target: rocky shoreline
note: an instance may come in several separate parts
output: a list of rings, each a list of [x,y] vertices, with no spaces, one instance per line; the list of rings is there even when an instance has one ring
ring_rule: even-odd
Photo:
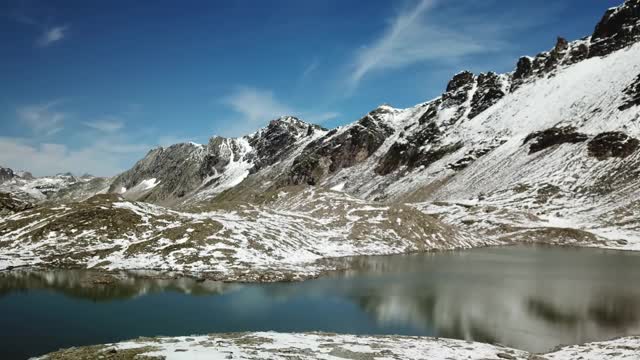
[[[65,349],[42,356],[37,360],[71,360],[90,359],[119,360],[135,359],[160,360],[201,359],[297,359],[301,360],[314,359],[352,359],[356,360],[381,359],[419,359],[442,360],[448,359],[543,360],[589,360],[638,359],[640,352],[640,337],[626,337],[608,341],[563,347],[546,354],[534,354],[497,345],[438,338],[393,336],[362,336],[321,333],[311,333],[293,334],[269,332],[248,333],[214,334],[202,336],[144,338],[118,343]]]
[[[636,252],[638,249],[625,249],[602,247],[592,243],[580,243],[562,244],[551,241],[547,242],[524,242],[507,243],[502,245],[486,245],[467,248],[443,249],[433,249],[422,251],[411,251],[394,253],[333,257],[320,259],[310,264],[301,264],[300,267],[308,266],[305,272],[300,272],[295,269],[282,270],[277,268],[269,269],[256,269],[252,271],[231,274],[218,272],[198,271],[168,270],[153,268],[107,269],[101,268],[87,268],[75,265],[67,266],[57,266],[53,264],[42,264],[10,266],[0,270],[0,274],[14,272],[34,272],[78,270],[92,274],[92,282],[97,285],[109,285],[124,277],[132,276],[143,279],[161,280],[180,279],[191,279],[198,282],[210,281],[223,283],[252,284],[301,282],[316,279],[334,274],[351,270],[353,262],[360,258],[371,258],[393,256],[408,256],[429,253],[453,252],[489,248],[497,248],[515,246],[581,248],[590,248],[611,251],[619,251]]]

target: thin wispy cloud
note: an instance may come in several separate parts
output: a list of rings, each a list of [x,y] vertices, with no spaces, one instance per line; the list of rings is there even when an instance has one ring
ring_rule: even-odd
[[[0,163],[16,169],[26,168],[37,176],[68,172],[77,174],[86,173],[102,176],[111,176],[120,172],[127,168],[152,148],[152,141],[141,137],[135,132],[125,131],[125,122],[119,118],[112,116],[89,122],[74,122],[72,117],[58,110],[62,101],[57,100],[45,104],[25,106],[17,111],[19,120],[32,130],[33,134],[23,137],[0,137]],[[67,120],[69,126],[63,126],[63,120]],[[49,136],[54,134],[60,135],[53,138]],[[71,143],[67,139],[75,139]]]
[[[124,122],[116,117],[108,117],[90,122],[83,122],[82,124],[85,126],[98,131],[108,133],[112,133],[116,132],[120,130],[124,127]]]
[[[320,65],[320,61],[316,58],[311,61],[305,68],[300,77],[301,80],[305,80],[313,73],[317,70]]]
[[[364,78],[371,73],[391,69],[398,69],[418,63],[429,61],[448,61],[465,56],[499,50],[503,45],[501,41],[493,37],[497,32],[493,31],[489,34],[478,30],[484,28],[474,19],[463,19],[469,23],[464,23],[447,18],[444,22],[440,17],[438,6],[440,2],[436,0],[419,0],[409,7],[400,12],[392,19],[384,32],[372,43],[358,50],[355,55],[350,68],[351,74],[348,79],[348,85],[351,90],[355,89]],[[486,29],[495,29],[495,26],[487,26]]]
[[[0,163],[15,169],[24,169],[25,167],[36,176],[51,175],[68,171],[78,174],[88,173],[100,176],[112,176],[129,166],[132,158],[139,158],[150,146],[139,144],[140,145],[109,141],[102,139],[88,146],[72,148],[67,145],[58,143],[36,142],[20,138],[0,137]]]
[[[25,169],[37,176],[68,172],[79,174],[88,173],[101,176],[112,176],[128,168],[153,147],[154,141],[150,139],[159,135],[152,133],[144,133],[127,129],[126,122],[123,117],[111,115],[98,118],[93,121],[77,121],[78,113],[73,111],[73,116],[69,115],[67,100],[55,100],[45,103],[29,105],[16,109],[16,118],[31,132],[20,136],[0,136],[0,164],[16,169]]]
[[[261,89],[254,87],[243,86],[238,88],[229,95],[223,98],[222,103],[228,106],[231,110],[239,115],[239,119],[233,122],[233,125],[224,129],[221,134],[227,136],[241,136],[255,130],[260,127],[265,125],[271,120],[287,115],[296,116],[303,120],[315,123],[320,123],[337,118],[340,114],[336,112],[317,112],[305,110],[300,110],[277,99],[273,91]]]
[[[67,36],[68,32],[69,26],[65,25],[63,26],[57,26],[45,29],[45,30],[37,41],[37,45],[40,47],[47,47],[53,44],[62,40]]]
[[[57,110],[56,107],[61,103],[60,99],[43,104],[30,105],[18,108],[16,111],[18,117],[21,122],[32,130],[37,135],[50,136],[62,130],[64,121],[68,115],[64,112]]]
[[[295,113],[292,109],[276,99],[272,91],[249,87],[238,87],[233,93],[223,99],[223,103],[227,105],[234,111],[242,115],[243,119],[250,123],[258,123],[263,122],[285,115],[289,115]]]
[[[42,21],[37,17],[30,16],[18,11],[14,11],[9,15],[14,21],[38,30],[39,34],[35,42],[36,47],[48,47],[63,40],[68,36],[70,27],[69,25],[54,25],[46,21]]]

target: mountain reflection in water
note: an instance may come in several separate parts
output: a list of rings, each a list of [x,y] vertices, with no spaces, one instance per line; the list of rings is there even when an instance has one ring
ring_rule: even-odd
[[[138,336],[175,335],[237,331],[323,331],[366,334],[397,334],[436,336],[495,343],[536,352],[545,352],[561,344],[574,344],[640,333],[640,254],[588,249],[536,247],[510,247],[399,256],[347,258],[341,259],[351,270],[300,283],[256,284],[230,284],[181,278],[159,279],[124,273],[105,276],[89,271],[17,271],[0,273],[0,308],[9,327],[0,331],[0,347],[13,349],[13,354],[33,355],[63,347],[116,341]],[[50,339],[37,349],[27,340],[34,330],[22,334],[20,324],[26,318],[30,322],[51,321],[58,325],[46,335]],[[81,331],[87,323],[102,322],[100,332],[87,334]]]
[[[355,279],[369,279],[360,282],[361,288],[346,291],[360,306],[382,323],[409,323],[418,328],[433,329],[438,336],[505,344],[513,347],[539,352],[547,351],[560,344],[574,344],[640,333],[640,255],[633,253],[623,253],[589,249],[519,247],[508,249],[486,249],[464,252],[385,258],[361,258],[354,261],[354,268],[346,276]]]

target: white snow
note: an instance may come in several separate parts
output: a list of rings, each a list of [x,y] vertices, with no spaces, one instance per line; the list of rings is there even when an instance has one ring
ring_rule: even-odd
[[[169,360],[187,360],[260,359],[284,360],[293,358],[301,360],[322,359],[326,360],[355,359],[375,359],[440,360],[463,359],[473,360],[490,359],[503,359],[524,360],[538,358],[535,354],[502,346],[440,338],[389,336],[363,336],[314,333],[291,333],[258,332],[254,333],[196,336],[169,337],[151,339],[147,338],[112,344],[106,344],[103,351],[115,350],[120,351],[150,347],[142,355],[153,357],[159,356]],[[640,347],[640,338],[629,337],[611,341],[563,348],[553,353],[542,355],[541,359],[558,360],[613,360],[618,359],[637,360]],[[48,360],[46,355],[37,359]]]
[[[151,178],[142,181],[138,184],[129,190],[131,192],[137,192],[146,191],[152,189],[157,186],[160,182],[155,178]]]

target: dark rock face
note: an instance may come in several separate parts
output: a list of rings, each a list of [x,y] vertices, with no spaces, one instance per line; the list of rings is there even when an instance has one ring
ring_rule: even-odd
[[[549,53],[548,57],[546,59],[544,66],[545,71],[550,71],[554,69],[565,55],[569,47],[569,44],[566,39],[562,38],[563,37],[558,37],[556,45]]]
[[[586,37],[580,41],[569,43],[563,38],[559,37],[555,47],[549,51],[538,54],[533,59],[526,57],[520,58],[513,74],[513,82],[510,91],[514,91],[530,78],[548,75],[552,76],[556,68],[561,65],[570,65],[591,57],[604,56],[628,46],[640,40],[640,0],[627,0],[624,4],[618,7],[609,9],[597,25],[590,39]]]
[[[520,58],[514,72],[510,91],[513,92],[530,78],[546,76],[553,76],[554,72],[560,65],[567,66],[588,58],[589,50],[588,42],[584,39],[571,43],[562,37],[558,37],[555,47],[549,51],[540,53],[533,58],[525,57]]]
[[[447,168],[456,171],[460,171],[466,168],[478,159],[489,153],[506,142],[506,140],[500,140],[488,145],[479,148],[475,148],[469,151],[460,159],[454,163],[447,164]]]
[[[468,115],[469,120],[473,118],[493,105],[505,96],[499,76],[496,73],[490,72],[485,74],[480,74],[477,79],[477,89],[471,101],[471,109]]]
[[[313,135],[317,130],[326,130],[318,126],[305,123],[294,117],[287,117],[271,121],[265,129],[259,132],[253,137],[249,139],[249,143],[255,150],[256,155],[255,164],[250,172],[254,173],[267,166],[274,164],[282,158],[301,137],[308,137]]]
[[[472,89],[475,82],[475,78],[473,74],[467,71],[454,75],[454,78],[448,83],[447,90],[442,98],[444,107],[460,106],[468,100],[469,92]]]
[[[384,143],[385,139],[393,133],[393,129],[382,122],[379,117],[386,112],[385,108],[378,108],[359,121],[346,131],[336,136],[334,131],[308,145],[300,156],[296,158],[286,181],[288,185],[308,184],[315,185],[327,174],[334,173],[344,168],[348,168],[367,159]]]
[[[625,96],[623,101],[623,105],[619,106],[619,110],[623,111],[635,106],[640,106],[640,75],[638,75],[632,84],[629,85],[624,91]]]
[[[203,179],[213,174],[222,172],[229,163],[233,161],[241,161],[241,147],[235,140],[217,136],[210,139],[207,147],[207,151],[199,167],[198,172],[199,176]]]
[[[13,179],[15,176],[15,175],[12,169],[0,167],[0,183]]]
[[[605,160],[612,157],[625,158],[634,153],[640,146],[640,140],[630,137],[622,132],[606,132],[598,135],[588,143],[588,149],[589,155],[599,160]]]
[[[639,40],[640,38],[640,0],[627,0],[622,6],[608,10],[596,27],[592,36],[589,57],[600,56],[607,55],[615,51],[623,48]]]
[[[442,96],[441,105],[442,107],[451,108],[458,107],[457,111],[451,118],[448,123],[448,125],[455,124],[463,116],[466,111],[466,108],[461,106],[469,99],[470,93],[476,83],[476,79],[472,72],[464,71],[454,76],[452,80],[448,83],[447,90]]]
[[[129,189],[134,187],[144,180],[155,178],[160,182],[148,196],[145,200],[161,202],[170,199],[179,198],[200,185],[202,180],[199,170],[201,154],[204,150],[198,146],[190,144],[177,144],[166,148],[157,148],[152,150],[131,169],[121,174],[115,178],[110,188],[110,192],[117,192],[122,187]]]
[[[455,152],[461,148],[463,144],[457,143],[443,146],[424,151],[417,150],[415,146],[404,144],[399,144],[395,143],[379,164],[375,171],[380,175],[387,175],[406,165],[406,170],[409,171],[419,167],[428,167],[432,164],[450,154]]]
[[[419,125],[423,125],[434,120],[437,116],[438,112],[438,107],[441,103],[440,99],[437,100],[427,105],[427,110],[421,116],[418,121]]]
[[[578,45],[571,48],[569,52],[569,63],[573,64],[588,58],[589,52],[589,47],[586,43],[582,43]]]
[[[513,74],[511,90],[509,91],[513,91],[519,87],[525,80],[533,75],[533,63],[530,57],[521,57],[518,61],[515,72]]]
[[[403,167],[409,171],[421,166],[426,167],[461,148],[461,144],[440,145],[440,137],[442,133],[435,123],[431,122],[425,126],[420,130],[404,141],[394,143],[386,154],[380,160],[375,170],[378,175],[387,175]]]
[[[474,79],[474,74],[468,71],[463,71],[463,72],[456,74],[449,82],[447,86],[446,91],[450,93],[458,90],[464,88],[473,83]]]
[[[4,215],[8,215],[33,208],[33,205],[27,202],[21,201],[14,198],[8,193],[0,193],[0,216]]]
[[[571,127],[561,127],[559,128],[551,128],[543,131],[535,132],[527,136],[522,144],[530,143],[529,148],[529,155],[543,150],[553,146],[567,143],[572,144],[588,141],[588,135],[577,132],[575,128]]]

